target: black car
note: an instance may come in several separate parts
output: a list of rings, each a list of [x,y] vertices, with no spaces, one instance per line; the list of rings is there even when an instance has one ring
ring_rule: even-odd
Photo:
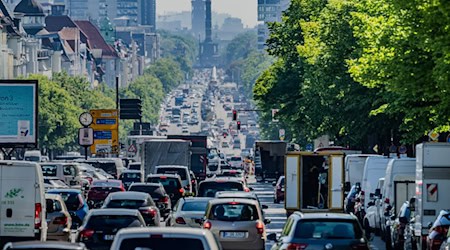
[[[243,183],[236,179],[230,178],[215,178],[211,179],[208,179],[204,181],[202,181],[199,185],[198,193],[198,197],[215,197],[216,193],[220,191],[245,191],[249,192],[250,191]]]
[[[172,204],[176,204],[176,203],[179,199],[183,197],[185,191],[183,187],[181,179],[179,175],[171,174],[152,174],[148,176],[146,181],[149,183],[161,183],[168,194],[169,194],[171,201]]]
[[[161,183],[132,183],[128,190],[129,191],[143,192],[149,194],[158,207],[160,211],[161,215],[164,219],[168,217],[170,214],[172,207],[172,206],[169,195],[166,191]]]
[[[77,232],[77,242],[83,242],[89,249],[97,250],[110,249],[116,233],[122,228],[137,227],[145,227],[146,224],[141,214],[137,210],[125,209],[94,209],[89,212],[83,224]]]

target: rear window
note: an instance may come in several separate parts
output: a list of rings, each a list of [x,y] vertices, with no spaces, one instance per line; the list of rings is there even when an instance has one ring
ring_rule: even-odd
[[[82,199],[79,194],[75,193],[59,193],[64,201],[66,205],[67,209],[72,211],[74,210],[78,210],[78,209],[81,205]]]
[[[203,201],[197,201],[185,202],[183,205],[181,210],[184,211],[205,211],[207,206],[208,202],[207,200]]]
[[[95,187],[120,187],[121,185],[121,183],[116,181],[103,181],[99,182],[93,182],[92,186]]]
[[[112,192],[118,192],[123,191],[118,187],[93,187],[89,190],[101,192],[105,191]]]
[[[130,170],[141,170],[141,165],[139,164],[130,164],[129,167]]]
[[[147,180],[147,182],[154,183],[161,183],[164,187],[166,190],[170,190],[179,189],[182,187],[181,184],[178,179],[172,178],[167,178],[153,177],[149,177]]]
[[[42,165],[41,167],[43,175],[43,176],[50,177],[56,177],[57,175],[57,166],[53,165]]]
[[[234,182],[204,182],[200,184],[200,185],[198,193],[198,196],[203,197],[215,197],[216,192],[223,191],[244,191],[244,188],[242,183]]]
[[[142,225],[141,221],[139,220],[137,216],[123,215],[99,215],[97,216],[92,216],[87,223],[86,228],[98,229],[107,228],[116,228],[118,229],[130,227],[141,227]]]
[[[110,200],[106,206],[108,208],[117,208],[134,209],[138,209],[141,207],[145,206],[145,200]]]
[[[311,220],[304,220],[298,223],[295,229],[294,238],[303,239],[359,239],[362,237],[362,233],[356,221],[348,220],[317,220],[317,219],[313,221]]]
[[[232,177],[242,177],[243,175],[243,173],[241,172],[224,172],[220,174],[217,176]]]
[[[219,166],[220,165],[209,165],[208,168],[210,171],[217,171]]]
[[[180,246],[184,246],[181,248],[184,250],[203,250],[204,248],[202,241],[199,239],[177,238],[170,237],[170,238],[161,237],[160,235],[155,235],[155,237],[143,238],[138,238],[124,239],[121,244],[120,247],[121,250],[127,250],[146,249],[157,250],[176,249],[180,249]]]
[[[231,157],[231,161],[242,161],[241,157]]]
[[[115,175],[117,172],[116,164],[113,162],[89,162],[87,163],[97,168],[98,168],[102,169],[109,174]]]
[[[259,218],[256,206],[249,204],[244,204],[233,202],[228,203],[214,205],[211,209],[210,216],[209,214],[209,219],[213,220],[228,221],[251,221],[258,220]]]
[[[157,186],[138,186],[134,185],[129,188],[129,191],[133,191],[147,193],[153,198],[159,198],[163,197],[163,191]]]
[[[141,174],[139,173],[124,173],[122,174],[120,179],[123,180],[140,180],[141,176]]]
[[[182,180],[187,180],[186,169],[180,168],[169,168],[163,167],[165,168],[158,168],[157,170],[157,174],[175,174],[179,175]]]

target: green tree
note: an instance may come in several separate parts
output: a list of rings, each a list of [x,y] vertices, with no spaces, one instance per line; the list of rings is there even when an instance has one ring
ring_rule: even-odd
[[[154,76],[160,80],[163,86],[165,93],[169,92],[180,84],[184,79],[184,75],[181,69],[179,64],[172,59],[168,58],[161,58],[153,64],[148,67],[145,71],[145,74]]]
[[[256,32],[246,32],[237,35],[227,46],[222,56],[224,59],[226,65],[229,65],[236,61],[249,57],[252,52],[256,51],[257,37]]]

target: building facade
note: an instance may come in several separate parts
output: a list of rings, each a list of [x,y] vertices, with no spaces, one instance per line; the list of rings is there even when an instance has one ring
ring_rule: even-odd
[[[191,16],[192,28],[191,28],[193,35],[197,38],[202,41],[205,39],[205,28],[206,12],[206,8],[205,1],[203,0],[192,0],[192,11]]]
[[[265,47],[265,43],[269,35],[269,31],[266,23],[273,22],[281,22],[282,12],[288,8],[290,4],[290,0],[258,0],[258,23],[259,21],[258,28],[258,49],[263,50]]]

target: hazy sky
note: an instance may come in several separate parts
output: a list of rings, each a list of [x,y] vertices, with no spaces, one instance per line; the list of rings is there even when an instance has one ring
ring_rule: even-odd
[[[255,26],[257,22],[257,0],[212,0],[212,7],[213,11],[220,13],[227,13],[234,17],[242,18],[243,24],[251,27]],[[171,12],[191,11],[191,0],[156,0],[157,8],[157,14],[160,15]]]

